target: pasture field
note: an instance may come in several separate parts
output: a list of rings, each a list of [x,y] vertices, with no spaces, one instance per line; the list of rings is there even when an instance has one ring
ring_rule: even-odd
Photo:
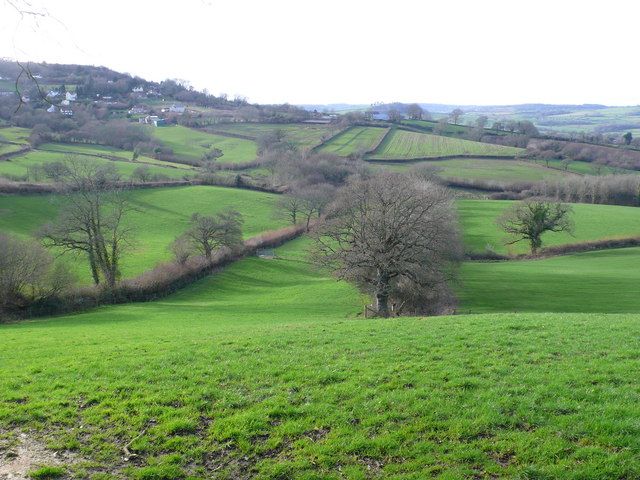
[[[320,152],[331,153],[342,156],[346,156],[353,154],[364,153],[374,148],[380,141],[387,131],[387,128],[371,127],[360,127],[356,126],[348,129],[335,137],[321,147],[318,151]]]
[[[423,133],[417,133],[396,129],[388,135],[376,151],[369,158],[378,159],[398,160],[460,155],[494,156],[495,155],[514,156],[524,150],[518,148],[503,146]]]
[[[434,128],[438,127],[438,122],[433,120],[416,120],[404,119],[401,123],[408,126],[421,129],[429,132],[433,132]],[[448,123],[444,127],[443,135],[458,136],[466,135],[469,131],[470,127],[462,125],[456,125]]]
[[[545,233],[542,238],[545,246],[551,246],[595,240],[636,236],[640,236],[640,209],[636,207],[582,204],[572,204],[573,212],[571,216],[575,223],[574,237],[565,232],[555,233]],[[508,201],[484,200],[459,200],[457,204],[464,241],[467,250],[478,252],[484,251],[487,247],[499,253],[526,253],[530,250],[528,244],[524,242],[509,246],[504,246],[503,241],[508,236],[496,225],[495,220],[514,202]]]
[[[284,221],[273,220],[273,211],[276,195],[246,190],[205,186],[141,189],[128,191],[131,205],[135,210],[128,215],[128,221],[134,228],[134,242],[130,250],[122,256],[122,277],[131,277],[151,268],[160,262],[169,260],[171,256],[168,247],[173,239],[188,228],[190,216],[194,213],[212,214],[227,208],[236,208],[244,217],[243,231],[246,238],[254,236],[264,231],[284,226]],[[22,235],[33,235],[41,225],[55,218],[63,203],[58,196],[24,196],[0,196],[0,231],[10,232]],[[90,282],[89,272],[84,257],[66,256],[83,282]]]
[[[4,160],[0,161],[0,176],[4,175],[8,175],[14,178],[19,177],[34,181],[43,182],[47,181],[46,177],[38,178],[34,178],[33,172],[33,168],[47,163],[56,162],[62,162],[68,159],[68,154],[55,151],[35,150],[22,155],[13,157],[8,160]],[[127,179],[130,179],[135,169],[146,163],[145,157],[140,157],[140,162],[132,162],[123,158],[122,162],[86,155],[76,154],[76,158],[83,162],[99,165],[114,165],[122,176]],[[178,180],[190,175],[190,170],[174,168],[156,164],[149,164],[149,172],[153,175],[162,175],[174,180]]]
[[[286,139],[295,145],[300,148],[311,148],[321,143],[324,137],[331,136],[333,127],[328,125],[308,124],[278,124],[256,123],[222,123],[210,128],[212,132],[222,132],[245,135],[257,139],[262,135],[278,130],[283,131]]]
[[[18,127],[6,127],[0,128],[0,140],[11,142],[22,143],[26,144],[31,133],[30,129]]]
[[[254,161],[257,155],[257,146],[254,141],[206,133],[181,126],[151,128],[152,135],[165,145],[173,149],[174,154],[178,159],[201,160],[204,154],[212,148],[220,149],[225,154],[215,161],[219,163],[240,163]]]
[[[74,456],[62,468],[72,477],[96,480],[134,479],[138,480],[258,478],[355,479],[380,478],[569,478],[573,479],[628,478],[640,477],[640,406],[637,383],[640,342],[640,316],[591,314],[489,314],[448,317],[363,320],[354,316],[363,303],[352,286],[321,275],[302,260],[300,240],[278,249],[279,260],[246,259],[161,301],[95,309],[87,313],[0,326],[0,418],[0,448],[13,449],[21,431],[51,448]],[[124,462],[123,447],[138,456]]]
[[[21,145],[17,145],[8,143],[0,143],[0,155],[2,155],[10,153],[15,152],[23,148]]]
[[[49,143],[41,145],[38,149],[47,151],[62,152],[62,153],[71,152],[76,154],[99,155],[105,155],[119,158],[125,161],[131,161],[133,157],[133,152],[103,145],[85,144],[71,144]],[[180,163],[165,161],[142,155],[137,157],[137,162],[182,169],[192,170],[195,167]]]
[[[460,311],[477,313],[492,312],[592,312],[613,313],[640,312],[640,297],[636,285],[640,284],[640,248],[623,248],[581,253],[538,260],[495,262],[465,262],[462,267],[459,294],[461,302]]]
[[[573,161],[568,164],[567,171],[585,175],[598,175],[593,165],[589,162],[577,161]],[[635,170],[626,169],[607,166],[603,166],[602,170],[600,174],[603,175],[620,173],[625,174],[638,174],[639,172]],[[564,169],[564,167],[561,160],[554,159],[549,161],[549,165],[557,169]],[[545,161],[539,161],[539,164],[544,165]]]
[[[505,182],[536,181],[560,178],[568,174],[529,162],[514,160],[498,160],[482,158],[466,158],[462,159],[453,159],[426,161],[412,163],[390,162],[386,164],[372,164],[376,167],[398,172],[406,172],[415,167],[429,166],[438,170],[437,175],[443,178],[449,178],[454,177],[475,180],[492,180]]]

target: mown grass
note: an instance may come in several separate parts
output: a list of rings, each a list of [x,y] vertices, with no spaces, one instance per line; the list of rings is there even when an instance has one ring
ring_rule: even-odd
[[[545,246],[559,245],[584,241],[635,236],[640,235],[640,209],[634,207],[582,204],[572,204],[573,212],[571,216],[575,224],[574,236],[567,233],[545,233],[542,238]],[[529,248],[525,241],[511,246],[504,246],[504,240],[508,239],[507,235],[497,226],[495,220],[514,202],[508,201],[482,200],[461,200],[457,203],[465,245],[467,250],[479,252],[488,248],[500,253],[527,253]]]
[[[640,312],[640,295],[634,286],[640,284],[640,248],[625,248],[582,253],[537,260],[498,262],[468,262],[463,265],[459,290],[461,301],[460,311],[477,313],[484,312],[598,312],[609,313]]]
[[[535,181],[560,178],[567,174],[563,172],[523,161],[509,160],[497,160],[482,158],[454,159],[426,161],[411,163],[403,163],[397,162],[386,164],[374,164],[376,168],[382,168],[393,171],[406,172],[415,167],[430,166],[438,170],[437,175],[444,178],[461,178],[473,180],[492,180],[508,182]]]
[[[211,128],[213,132],[219,131],[224,132],[245,135],[257,139],[262,135],[273,132],[277,130],[284,132],[286,140],[301,148],[311,148],[321,143],[322,139],[331,134],[332,126],[325,125],[303,124],[279,124],[257,123],[229,123],[227,124],[218,124]]]
[[[154,266],[159,262],[169,260],[171,255],[168,248],[173,239],[188,228],[190,218],[193,213],[212,214],[227,208],[234,208],[243,214],[244,221],[243,230],[245,237],[254,236],[261,232],[283,226],[283,220],[274,220],[273,210],[277,196],[260,192],[219,187],[200,186],[141,189],[128,191],[131,206],[136,209],[128,214],[128,222],[133,228],[133,245],[122,257],[122,273],[124,277],[134,276]],[[25,236],[34,234],[40,226],[56,217],[65,202],[56,196],[35,196],[0,196],[0,231],[11,232]],[[83,282],[89,282],[90,278],[86,260],[82,257],[66,256]]]
[[[577,479],[632,478],[640,477],[640,406],[637,379],[640,356],[640,319],[639,315],[513,314],[365,320],[353,316],[362,303],[354,288],[318,274],[302,259],[300,242],[277,250],[284,260],[247,259],[163,301],[104,308],[79,315],[0,326],[0,428],[16,436],[21,430],[44,439],[51,448],[76,451],[77,463],[66,468],[77,478],[177,479],[182,478],[290,478],[324,479],[407,478],[563,478]],[[139,457],[123,462],[123,446],[130,442],[129,449]]]
[[[151,133],[166,146],[171,148],[178,159],[201,160],[204,154],[213,148],[218,148],[223,152],[223,156],[217,159],[217,163],[239,163],[253,161],[257,155],[257,146],[254,141],[211,134],[180,126],[168,126],[164,127],[152,128]]]
[[[362,154],[374,148],[380,141],[387,131],[387,129],[374,127],[351,127],[335,137],[321,147],[319,151],[343,156],[347,156],[351,154]]]
[[[17,178],[23,178],[30,181],[46,182],[50,180],[43,176],[34,179],[34,168],[51,162],[64,162],[69,158],[69,154],[60,151],[34,150],[19,156],[15,156],[8,160],[0,161],[0,176],[9,176]],[[81,150],[71,149],[69,151],[77,152],[72,154],[77,160],[90,164],[101,165],[113,165],[125,179],[131,179],[135,170],[142,165],[147,165],[149,174],[163,176],[175,180],[193,176],[190,170],[155,164],[147,164],[144,158],[140,158],[140,162],[133,162],[122,157],[122,161],[118,161],[76,153]]]
[[[418,133],[401,130],[394,130],[385,139],[376,151],[371,155],[371,159],[407,159],[459,155],[470,155],[487,156],[495,155],[516,156],[523,149],[466,140],[423,133]]]

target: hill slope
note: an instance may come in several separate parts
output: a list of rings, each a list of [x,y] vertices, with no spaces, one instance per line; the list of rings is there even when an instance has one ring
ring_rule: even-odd
[[[98,473],[137,479],[220,478],[433,478],[507,477],[512,478],[634,478],[640,475],[640,434],[637,423],[640,412],[637,388],[640,317],[636,315],[485,315],[364,321],[352,318],[360,303],[354,289],[313,272],[301,259],[299,242],[278,251],[285,260],[246,259],[220,274],[160,302],[104,308],[76,316],[1,326],[0,371],[0,442],[12,443],[20,430],[60,450],[75,452],[75,462],[66,469],[86,478]],[[138,456],[131,462],[122,461],[123,446]]]

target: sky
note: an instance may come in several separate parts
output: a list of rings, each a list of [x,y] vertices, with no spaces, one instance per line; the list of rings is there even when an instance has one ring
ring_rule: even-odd
[[[392,101],[472,105],[540,103],[640,105],[640,64],[637,60],[637,23],[640,16],[640,3],[635,0],[580,1],[564,0],[486,0],[424,1],[400,0],[183,0],[179,2],[151,0],[0,0],[0,56],[24,60],[99,65],[157,81],[169,78],[186,79],[193,87],[217,94],[240,95],[256,103],[324,104],[335,103],[367,104]],[[15,5],[47,16],[18,15]]]

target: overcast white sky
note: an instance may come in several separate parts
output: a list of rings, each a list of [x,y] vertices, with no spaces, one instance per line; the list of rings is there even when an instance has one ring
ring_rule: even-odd
[[[637,50],[640,2],[633,0],[582,1],[554,0],[519,1],[515,0],[396,1],[360,0],[183,0],[179,2],[152,0],[0,0],[0,56],[38,61],[101,65],[154,80],[184,78],[197,88],[216,93],[239,94],[259,103],[366,103],[388,101],[464,104],[563,103],[602,103],[612,105],[640,105],[640,67]],[[21,19],[9,4],[28,1],[37,9],[45,6],[54,19],[41,19],[37,28],[31,18]]]

